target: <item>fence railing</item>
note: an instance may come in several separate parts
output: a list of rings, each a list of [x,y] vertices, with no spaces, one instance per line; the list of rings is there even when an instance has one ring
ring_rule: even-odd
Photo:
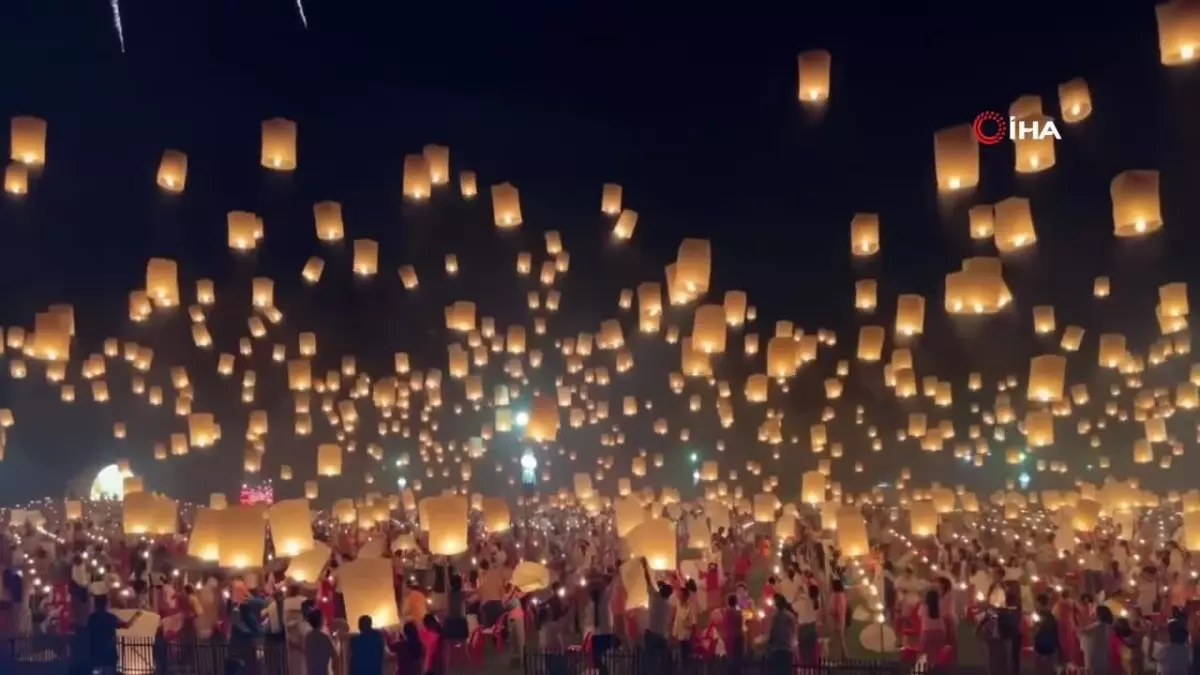
[[[621,649],[607,650],[600,659],[593,653],[575,650],[557,652],[527,651],[523,660],[524,675],[582,675],[587,672],[596,675],[986,675],[986,669],[967,667],[934,668],[924,662],[914,664],[897,661],[874,661],[860,660],[807,662],[795,659],[789,654],[749,655],[739,658],[691,655],[684,657],[676,650]]]
[[[0,672],[4,675],[54,675],[72,673],[92,673],[97,670],[133,675],[219,675],[234,671],[251,675],[286,675],[288,671],[287,645],[283,640],[267,639],[244,641],[203,640],[178,642],[156,641],[152,638],[119,637],[112,649],[92,649],[85,631],[69,636],[20,636],[0,639]]]

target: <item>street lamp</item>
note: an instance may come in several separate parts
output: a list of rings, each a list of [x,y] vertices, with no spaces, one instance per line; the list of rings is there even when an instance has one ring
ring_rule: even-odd
[[[536,488],[536,472],[538,464],[536,457],[532,452],[527,450],[521,457],[520,463],[522,470],[523,513],[524,527],[527,540],[526,547],[527,552],[532,541],[530,537],[530,522],[531,504]]]

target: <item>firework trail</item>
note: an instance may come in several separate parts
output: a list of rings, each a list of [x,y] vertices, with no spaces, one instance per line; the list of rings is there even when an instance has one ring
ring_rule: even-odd
[[[307,20],[303,4],[303,0],[296,0],[296,4],[299,15],[305,28],[307,28]],[[117,0],[112,0],[115,4]]]
[[[123,25],[120,10],[119,0],[110,0],[110,4],[113,17],[113,24],[116,30],[119,40],[121,48],[121,52],[125,53],[125,46],[123,32]]]

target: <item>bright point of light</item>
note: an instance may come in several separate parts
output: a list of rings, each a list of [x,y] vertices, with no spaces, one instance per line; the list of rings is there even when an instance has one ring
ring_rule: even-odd
[[[1018,476],[1018,481],[1022,488],[1027,487],[1031,479],[1028,473],[1023,472]]]
[[[698,461],[698,454],[694,452],[690,454],[690,459],[693,463],[697,461]]]
[[[528,424],[529,420],[529,416],[528,412],[524,411],[518,411],[515,416],[515,422],[518,427],[524,427]]]
[[[407,484],[407,479],[404,477],[400,477],[397,479],[397,483],[400,488],[405,488]]]
[[[537,459],[533,454],[527,453],[522,456],[520,462],[522,468],[529,470],[534,470],[537,466]]]
[[[1184,59],[1189,59],[1193,58],[1195,53],[1195,49],[1194,45],[1184,45],[1181,49],[1181,54]]]

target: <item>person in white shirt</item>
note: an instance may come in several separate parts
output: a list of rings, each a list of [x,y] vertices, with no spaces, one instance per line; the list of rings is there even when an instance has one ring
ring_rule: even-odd
[[[681,658],[685,663],[690,660],[693,634],[698,622],[698,611],[696,599],[690,588],[685,586],[678,596],[678,602],[672,627],[672,639],[677,642]]]

